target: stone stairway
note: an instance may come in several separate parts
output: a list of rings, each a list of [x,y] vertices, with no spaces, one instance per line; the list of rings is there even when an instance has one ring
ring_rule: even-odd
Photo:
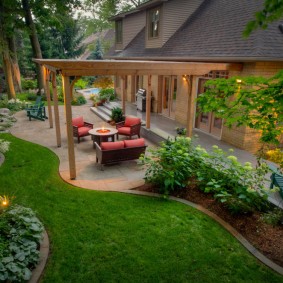
[[[92,107],[90,108],[92,112],[93,112],[99,117],[103,120],[107,122],[110,122],[111,120],[112,109],[115,107],[123,108],[122,107],[120,103],[115,101],[110,101],[112,102],[107,102],[102,105],[103,106]]]

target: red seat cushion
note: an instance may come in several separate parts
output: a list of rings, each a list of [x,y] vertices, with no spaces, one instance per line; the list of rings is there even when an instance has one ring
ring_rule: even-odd
[[[122,141],[118,141],[114,142],[101,142],[101,146],[100,144],[102,150],[111,150],[120,149],[124,148],[124,142]]]
[[[82,116],[74,118],[72,120],[72,125],[79,127],[85,126],[84,125],[84,121]]]
[[[127,116],[125,120],[124,126],[127,127],[129,127],[133,125],[138,124],[142,121],[141,120],[140,118]]]
[[[140,139],[128,140],[124,140],[125,148],[132,147],[138,147],[143,146],[145,145],[145,141],[144,138],[138,138]]]
[[[89,133],[90,128],[88,127],[80,127],[79,126],[78,131],[79,136],[85,136],[89,134],[88,131]]]
[[[118,128],[118,134],[130,135],[131,129],[132,128],[126,127],[120,127],[122,128]]]

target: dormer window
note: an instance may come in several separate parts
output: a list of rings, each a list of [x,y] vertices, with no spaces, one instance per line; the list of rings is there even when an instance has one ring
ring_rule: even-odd
[[[156,38],[159,36],[160,30],[160,7],[156,8],[155,8],[149,11],[149,29],[149,33],[148,31],[149,38]]]
[[[122,20],[118,20],[120,21],[116,21],[115,28],[116,43],[122,43],[123,36],[122,35]]]

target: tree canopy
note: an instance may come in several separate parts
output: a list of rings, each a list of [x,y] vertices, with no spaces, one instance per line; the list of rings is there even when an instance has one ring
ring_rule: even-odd
[[[283,131],[283,70],[271,78],[255,77],[250,76],[245,78],[233,77],[226,79],[218,79],[206,81],[206,91],[198,97],[197,102],[202,112],[214,112],[217,117],[225,119],[225,124],[230,127],[233,125],[239,126],[244,125],[257,130],[261,131],[261,142],[278,144]]]

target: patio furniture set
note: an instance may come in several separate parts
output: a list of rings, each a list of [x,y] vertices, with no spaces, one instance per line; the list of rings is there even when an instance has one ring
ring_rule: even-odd
[[[84,121],[83,117],[81,116],[72,119],[73,131],[73,136],[77,138],[79,144],[80,142],[80,138],[90,135],[92,139],[94,147],[96,151],[96,162],[100,164],[100,169],[103,170],[103,165],[107,164],[111,164],[129,160],[134,160],[139,158],[141,154],[144,154],[147,146],[144,139],[140,137],[141,122],[140,118],[129,116],[125,117],[125,121],[116,124],[116,128],[109,128],[105,127],[97,128],[93,128],[93,124]],[[119,141],[119,135],[123,135],[130,138],[127,140]],[[138,139],[131,139],[135,136],[138,136]],[[115,134],[117,137],[117,141],[115,141]]]

